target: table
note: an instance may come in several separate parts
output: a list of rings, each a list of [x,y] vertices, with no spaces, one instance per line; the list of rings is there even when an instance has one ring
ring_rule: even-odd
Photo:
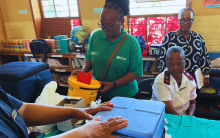
[[[185,115],[179,116],[177,115],[165,114],[165,116],[168,122],[167,125],[165,122],[165,126],[168,128],[167,133],[168,135],[169,133],[172,137],[173,138],[215,138],[220,137],[220,121],[204,119],[203,118],[199,118],[192,116]]]

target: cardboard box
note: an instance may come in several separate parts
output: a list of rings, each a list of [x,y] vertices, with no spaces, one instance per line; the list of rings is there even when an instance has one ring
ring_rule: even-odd
[[[61,102],[56,105],[58,106],[70,106],[76,108],[86,108],[85,99],[82,97],[70,96],[68,97],[67,97],[61,101]],[[77,124],[79,120],[74,118],[61,122],[57,123],[57,127],[59,131],[68,131],[76,127]]]

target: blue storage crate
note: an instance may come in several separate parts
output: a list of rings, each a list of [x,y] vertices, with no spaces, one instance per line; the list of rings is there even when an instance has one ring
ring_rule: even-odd
[[[108,119],[112,117],[121,116],[125,119],[128,119],[128,126],[119,130],[115,131],[113,134],[117,136],[119,136],[123,135],[126,137],[148,138],[160,138],[162,135],[164,127],[165,108],[165,104],[163,102],[146,100],[139,100],[131,98],[120,97],[116,97],[111,100],[111,103],[115,103],[111,111],[101,111],[96,114],[94,118],[100,116],[102,121]]]

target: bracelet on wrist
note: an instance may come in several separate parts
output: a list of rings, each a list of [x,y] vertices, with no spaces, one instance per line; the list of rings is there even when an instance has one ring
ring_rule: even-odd
[[[115,81],[113,81],[113,87],[114,89],[117,88],[117,85]]]

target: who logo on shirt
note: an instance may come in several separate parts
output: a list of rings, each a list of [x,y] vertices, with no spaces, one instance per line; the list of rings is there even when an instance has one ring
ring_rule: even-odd
[[[117,55],[116,59],[125,60],[126,60],[126,58],[118,56]]]

